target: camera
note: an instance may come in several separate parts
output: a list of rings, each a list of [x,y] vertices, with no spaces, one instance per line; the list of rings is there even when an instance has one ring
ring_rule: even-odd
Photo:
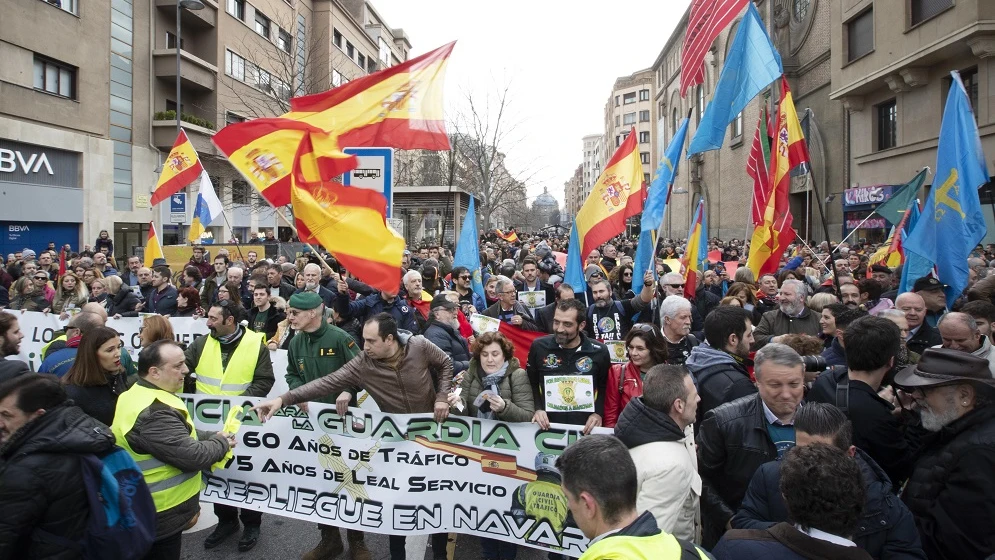
[[[829,367],[826,361],[822,356],[814,355],[809,355],[801,357],[804,364],[805,371],[812,372],[821,372],[825,370]]]

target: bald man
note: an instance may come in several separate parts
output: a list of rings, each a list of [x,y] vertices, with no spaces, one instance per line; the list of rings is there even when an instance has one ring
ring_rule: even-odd
[[[939,320],[937,327],[941,337],[942,343],[940,347],[965,352],[989,361],[989,371],[995,372],[995,353],[987,336],[983,336],[974,317],[966,313],[958,312],[952,312],[943,315]]]
[[[904,312],[909,326],[909,334],[906,340],[906,345],[910,351],[921,354],[929,347],[940,345],[942,341],[940,334],[937,330],[925,322],[926,310],[926,304],[921,296],[912,292],[906,292],[896,298],[896,308]]]

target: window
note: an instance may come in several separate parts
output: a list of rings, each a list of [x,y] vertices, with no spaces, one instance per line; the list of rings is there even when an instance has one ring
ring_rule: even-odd
[[[650,156],[649,152],[640,152],[640,159],[641,163],[645,164],[649,164],[650,160]]]
[[[672,111],[672,135],[675,135],[677,131],[678,119],[678,112],[676,106]]]
[[[270,20],[260,12],[256,11],[255,15],[254,26],[255,31],[262,36],[268,39],[270,36]]]
[[[650,182],[650,174],[648,173],[644,173],[643,178],[644,185],[645,184],[649,184]]]
[[[953,0],[911,0],[910,9],[910,24],[914,26],[934,17],[949,8],[953,6]]]
[[[792,13],[793,17],[796,22],[802,22],[807,15],[809,10],[810,0],[793,0],[792,5]]]
[[[343,77],[341,73],[333,69],[332,74],[331,83],[332,87],[337,87],[342,85],[343,81]]]
[[[273,77],[271,79],[271,88],[274,96],[284,101],[289,101],[291,94],[291,85],[277,78]]]
[[[615,105],[617,108],[620,104],[620,97],[616,95],[614,99],[615,99]]]
[[[698,85],[696,91],[696,104],[695,108],[696,116],[696,124],[700,124],[700,121],[704,111],[704,90],[703,85]]]
[[[636,101],[636,94],[637,93],[633,92],[632,93],[628,93],[623,95],[623,104],[628,104],[635,103]]]
[[[628,113],[623,116],[623,125],[631,125],[636,123],[636,112],[631,112],[633,113]]]
[[[877,116],[877,150],[883,150],[897,146],[897,100],[893,99],[876,106]]]
[[[615,125],[616,127],[620,126],[620,117],[621,116],[617,115],[615,117]]]
[[[961,71],[960,74],[961,79],[968,96],[972,110],[975,116],[975,120],[977,120],[978,96],[979,87],[978,82],[978,74],[977,67],[973,67],[973,68]],[[945,89],[949,90],[949,86]]]
[[[743,116],[741,111],[735,118],[731,126],[731,136],[733,139],[741,137],[743,133]]]
[[[366,58],[363,54],[359,53],[358,52],[356,62],[360,67],[360,68],[365,70],[366,64]]]
[[[851,62],[872,52],[874,43],[874,30],[873,9],[870,9],[851,20],[846,24],[847,36],[847,60]]]
[[[380,62],[385,66],[383,67],[389,67],[390,63],[390,57],[391,53],[390,48],[385,39],[384,40],[381,36],[378,40],[379,49],[378,53]]]
[[[77,0],[42,0],[47,3],[59,8],[67,12],[78,15],[78,4]]]
[[[241,204],[246,205],[250,203],[250,187],[246,181],[242,180],[232,180],[232,204]]]
[[[172,49],[176,48],[176,35],[168,31],[166,33],[166,49]],[[184,45],[183,39],[181,37],[180,42],[180,48],[183,49]]]
[[[76,99],[76,68],[48,59],[40,57],[36,55],[34,59],[34,88],[46,92],[63,97],[72,99]]]
[[[278,29],[277,44],[279,48],[289,54],[291,51],[291,46],[292,40],[290,34],[286,31],[282,29]]]
[[[649,89],[643,89],[639,91],[639,100],[642,101],[649,101],[650,97],[650,94]]]
[[[346,44],[346,53],[347,55],[351,60],[354,59],[355,53],[355,49],[354,47],[351,43],[347,41]]]
[[[343,38],[341,33],[337,30],[333,30],[333,44],[340,49],[342,49],[343,42]]]
[[[231,15],[240,20],[244,21],[245,17],[245,4],[244,0],[226,0],[226,11]]]
[[[241,81],[245,81],[245,69],[246,63],[245,59],[229,50],[226,50],[225,61],[225,73],[235,79]]]
[[[650,111],[648,110],[641,110],[643,111],[639,111],[639,122],[649,122],[650,120]]]
[[[616,148],[620,146],[621,140],[621,135],[616,135]]]
[[[650,132],[646,131],[643,131],[639,132],[639,143],[643,144],[651,142],[650,141]]]
[[[231,112],[226,112],[226,124],[232,124],[236,123],[245,122],[246,118]],[[218,184],[216,181],[212,184]]]

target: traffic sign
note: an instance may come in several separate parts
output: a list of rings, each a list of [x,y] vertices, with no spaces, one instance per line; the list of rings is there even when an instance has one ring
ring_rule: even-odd
[[[169,222],[175,224],[182,224],[186,222],[186,204],[187,196],[185,192],[174,193],[170,198],[170,217]]]
[[[384,195],[387,201],[386,210],[387,219],[392,217],[393,165],[395,151],[391,148],[346,148],[342,151],[348,154],[357,156],[358,162],[358,167],[344,175],[343,181],[344,185],[374,190]]]

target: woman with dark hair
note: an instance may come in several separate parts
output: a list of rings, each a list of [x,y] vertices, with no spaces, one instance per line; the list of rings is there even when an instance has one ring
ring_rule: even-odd
[[[84,412],[108,426],[112,424],[118,396],[127,389],[126,375],[122,367],[121,356],[122,343],[116,330],[106,327],[96,327],[83,333],[73,365],[62,379],[66,393]]]
[[[735,282],[729,286],[726,297],[735,297],[740,300],[742,307],[751,313],[751,320],[754,325],[759,324],[762,314],[758,306],[758,301],[754,289],[751,285],[744,282]]]
[[[796,269],[786,269],[781,271],[776,275],[778,287],[782,285],[785,280],[791,279],[805,281],[805,276],[801,272]]]
[[[628,355],[629,361],[623,364],[615,363],[610,367],[606,389],[604,411],[604,427],[614,427],[622,411],[631,399],[642,395],[643,378],[648,370],[655,365],[666,363],[668,356],[667,344],[663,335],[655,325],[648,323],[636,323],[625,337],[625,345]]]
[[[195,266],[187,266],[182,273],[180,287],[188,287],[196,289],[200,289],[202,282],[202,275],[200,270]]]
[[[244,308],[240,296],[240,285],[234,282],[226,282],[219,287],[217,293],[217,302],[229,301],[233,309],[233,314],[237,323],[247,318],[248,313]]]
[[[467,371],[455,377],[454,381],[462,388],[461,396],[454,393],[449,394],[449,405],[458,410],[458,404],[463,407],[462,415],[487,419],[495,419],[507,422],[530,422],[535,412],[533,395],[527,374],[514,355],[514,345],[500,332],[488,332],[477,337],[471,349],[471,360]],[[517,556],[517,545],[494,539],[481,538],[482,557],[487,559],[512,560]],[[475,404],[479,396],[484,397],[479,406]]]
[[[201,306],[201,300],[200,295],[196,288],[192,287],[185,287],[178,291],[177,300],[177,312],[172,316],[179,317],[203,317],[205,314]]]
[[[50,303],[45,297],[42,289],[32,276],[22,276],[13,283],[11,290],[12,295],[9,307],[12,310],[35,311],[42,311],[50,307]],[[34,273],[40,278],[48,275],[42,271]]]
[[[613,291],[613,295],[614,299],[621,300],[629,299],[635,297],[635,293],[632,289],[633,277],[633,267],[628,264],[623,264],[614,268],[609,274],[608,278]]]
[[[108,248],[107,255],[110,258],[113,254],[113,240],[111,239],[107,230],[101,230],[98,235],[93,248],[93,252],[100,252],[102,248]]]

